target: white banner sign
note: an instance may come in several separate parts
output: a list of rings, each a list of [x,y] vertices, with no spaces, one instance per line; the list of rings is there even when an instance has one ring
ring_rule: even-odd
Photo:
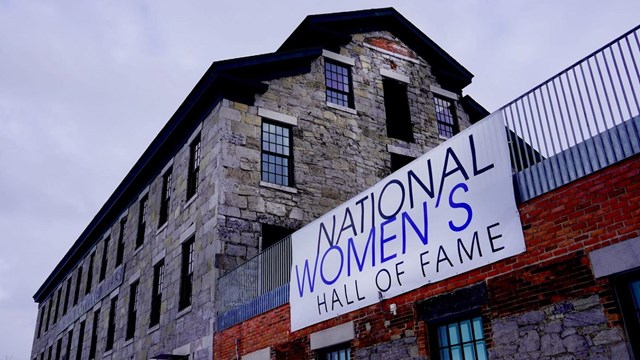
[[[523,252],[525,247],[520,219],[515,202],[505,128],[501,114],[497,113],[467,129],[355,197],[351,199],[292,235],[293,260],[290,287],[291,330],[294,331],[378,302],[380,297],[389,298],[437,281],[445,279]]]

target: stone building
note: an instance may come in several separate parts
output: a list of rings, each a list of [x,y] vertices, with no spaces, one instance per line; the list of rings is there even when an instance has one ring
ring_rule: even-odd
[[[484,110],[461,91],[471,82],[472,74],[392,8],[307,17],[275,53],[214,62],[69,250],[33,296],[39,305],[31,359],[212,359],[219,300],[218,278],[289,234],[317,218],[439,144],[485,115]],[[245,279],[247,283],[261,282],[256,276]]]

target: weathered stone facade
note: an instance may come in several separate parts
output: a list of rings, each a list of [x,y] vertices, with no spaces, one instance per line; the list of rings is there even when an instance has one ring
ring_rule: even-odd
[[[75,358],[80,350],[82,359],[88,359],[91,347],[95,347],[95,358],[114,359],[148,359],[159,354],[189,355],[193,359],[211,359],[216,308],[216,284],[218,276],[260,253],[262,224],[271,224],[293,229],[304,225],[390,174],[390,153],[417,157],[443,141],[437,130],[433,89],[443,87],[427,62],[387,30],[352,35],[352,41],[340,48],[339,54],[355,62],[351,67],[355,108],[342,108],[326,103],[324,57],[320,55],[310,62],[310,72],[263,81],[269,88],[249,102],[222,98],[212,105],[207,116],[182,137],[181,143],[171,155],[148,161],[161,161],[153,172],[141,175],[147,183],[142,190],[125,192],[126,206],[119,219],[103,225],[104,235],[83,240],[75,251],[82,257],[68,268],[39,300],[40,306],[31,359],[40,359],[51,351],[55,356]],[[261,181],[261,126],[263,109],[294,118],[298,122],[293,128],[293,186],[285,187]],[[414,143],[387,137],[382,72],[395,74],[410,81],[407,87]],[[192,304],[184,310],[179,308],[184,241],[194,238],[193,283]],[[159,325],[150,326],[151,299],[154,286],[154,267],[162,259],[165,265]],[[190,169],[190,145],[198,134],[202,140],[197,194],[187,200],[188,176]],[[98,276],[106,237],[110,238],[106,281],[120,271],[118,286],[112,291],[98,294],[96,289],[103,285]],[[173,179],[167,224],[159,226],[164,173],[172,168]],[[125,339],[131,300],[130,285],[139,282],[135,330],[132,340]],[[452,94],[459,128],[470,126],[470,120],[460,103],[461,89],[449,88],[444,92]],[[148,195],[148,208],[143,246],[136,247],[141,202]],[[117,299],[113,350],[105,350],[112,299]],[[116,256],[123,218],[124,262],[115,268]],[[85,292],[91,252],[94,253],[92,289]],[[73,316],[61,314],[66,291],[71,293],[68,307]],[[61,303],[56,321],[50,313],[57,300]],[[72,305],[77,282],[80,286],[78,305]],[[99,316],[94,340],[93,319],[97,312]],[[85,329],[79,342],[81,322]]]
[[[608,326],[606,314],[597,295],[584,298],[562,302],[533,311],[498,319],[493,319],[491,323],[494,346],[489,349],[489,358],[494,359],[607,359],[629,359],[629,354],[622,329],[616,327],[612,328]]]

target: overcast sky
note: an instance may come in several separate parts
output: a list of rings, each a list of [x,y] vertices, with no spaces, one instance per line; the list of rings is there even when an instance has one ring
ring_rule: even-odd
[[[29,359],[38,308],[31,297],[213,61],[274,51],[308,14],[393,6],[476,76],[465,90],[491,112],[640,23],[640,0],[602,0],[482,1],[289,1],[195,0],[191,1],[139,0],[0,0],[0,359]]]

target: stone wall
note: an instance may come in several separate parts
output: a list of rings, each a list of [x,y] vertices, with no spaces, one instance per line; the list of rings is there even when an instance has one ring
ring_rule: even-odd
[[[604,309],[597,294],[589,297],[557,303],[537,310],[493,320],[491,321],[492,335],[494,346],[489,349],[489,359],[495,359],[542,360],[551,359],[629,359],[628,351],[621,328],[612,328],[608,326]]]
[[[323,56],[313,61],[310,73],[267,81],[270,87],[265,94],[256,97],[254,106],[224,101],[220,116],[226,122],[221,157],[224,169],[219,216],[218,238],[224,243],[217,257],[217,267],[228,271],[259,252],[261,246],[259,241],[262,222],[289,228],[298,228],[310,222],[379,181],[390,173],[390,148],[416,158],[444,141],[437,132],[435,108],[431,86],[440,86],[425,59],[390,54],[387,50],[364,45],[372,39],[383,39],[399,48],[408,48],[387,31],[354,35],[351,42],[339,50],[340,54],[356,61],[352,71],[355,112],[328,105],[326,101]],[[293,127],[294,185],[291,189],[260,184],[261,118],[258,114],[259,107],[297,118],[298,124]],[[387,137],[382,69],[409,77],[408,94],[413,132],[415,141],[411,143]],[[460,104],[456,101],[458,120],[461,128],[466,128],[470,123]]]

